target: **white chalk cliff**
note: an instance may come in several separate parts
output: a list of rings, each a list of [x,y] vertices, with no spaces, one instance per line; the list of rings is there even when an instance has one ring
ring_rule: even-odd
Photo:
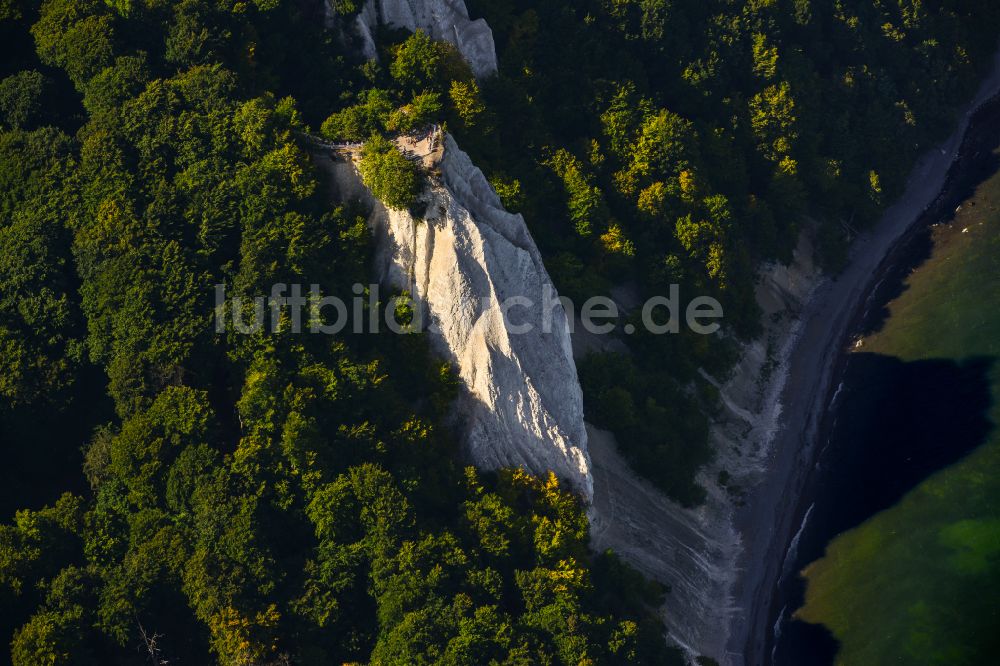
[[[778,425],[785,369],[778,363],[798,336],[797,313],[821,277],[805,235],[790,266],[769,266],[762,270],[756,296],[764,314],[765,336],[745,346],[741,362],[726,383],[718,384],[724,411],[711,430],[717,457],[698,477],[709,493],[705,504],[695,509],[681,508],[636,474],[618,452],[614,436],[585,424],[581,391],[572,355],[574,341],[579,355],[604,349],[628,353],[615,338],[589,340],[578,326],[576,339],[571,341],[564,309],[553,308],[551,333],[542,333],[541,294],[550,281],[522,217],[506,212],[481,172],[449,137],[436,153],[428,143],[400,142],[441,175],[420,197],[427,210],[422,220],[405,211],[387,209],[365,188],[350,157],[321,158],[343,200],[361,199],[373,207],[369,221],[377,242],[375,270],[380,281],[411,293],[425,308],[428,333],[436,353],[453,361],[465,389],[454,408],[470,460],[484,468],[519,466],[538,474],[554,470],[590,502],[591,546],[599,552],[609,548],[646,575],[672,586],[661,612],[674,641],[694,655],[709,655],[725,663],[729,617],[740,610],[734,606],[733,589],[741,543],[734,521],[734,497],[717,483],[718,472],[725,470],[735,483],[748,488],[766,471],[771,439]],[[496,300],[521,295],[534,300],[535,308],[514,308],[509,316],[513,324],[532,323],[536,329],[528,335],[512,335]]]
[[[708,492],[706,504],[695,509],[683,509],[637,475],[619,453],[613,435],[586,425],[573,352],[629,351],[617,338],[589,336],[578,328],[574,341],[562,306],[549,309],[552,324],[546,328],[543,298],[546,287],[556,294],[523,219],[506,211],[485,178],[449,136],[442,147],[402,140],[401,147],[423,158],[426,167],[439,174],[420,197],[427,210],[419,220],[408,211],[386,209],[364,186],[351,157],[317,156],[330,174],[341,200],[364,200],[371,208],[370,224],[377,243],[375,270],[379,281],[410,293],[424,309],[424,323],[435,352],[453,362],[464,387],[453,409],[459,432],[472,463],[487,469],[518,466],[540,475],[551,470],[571,484],[590,505],[591,545],[597,552],[610,548],[643,573],[672,586],[661,612],[672,638],[693,656],[703,654],[724,662],[734,606],[733,588],[741,542],[734,520],[734,497],[717,482],[720,470],[730,474],[735,485],[750,486],[766,470],[770,441],[777,426],[784,368],[774,362],[796,338],[798,326],[789,324],[819,278],[807,242],[798,248],[792,267],[772,266],[763,270],[756,295],[764,313],[765,336],[745,347],[741,362],[727,382],[717,383],[725,411],[711,431],[717,457],[698,477]],[[491,31],[484,21],[471,22],[462,0],[368,0],[353,27],[363,40],[366,57],[376,56],[371,33],[380,24],[423,31],[455,44],[479,78],[496,72],[496,58]],[[519,296],[530,298],[534,306],[513,308],[509,317],[513,324],[531,323],[531,333],[514,335],[497,302]]]
[[[368,0],[349,28],[361,38],[362,52],[366,58],[373,59],[377,57],[373,33],[379,25],[412,31],[421,30],[434,39],[451,43],[455,46],[470,66],[476,78],[483,79],[497,72],[497,59],[494,38],[490,28],[484,19],[471,20],[464,0]],[[336,15],[328,1],[326,6],[328,26],[336,23]]]
[[[589,502],[594,492],[583,412],[582,394],[572,353],[569,322],[522,216],[507,212],[486,179],[449,135],[435,152],[429,142],[403,144],[437,172],[418,203],[427,210],[420,219],[407,210],[392,210],[365,195],[373,209],[369,221],[377,243],[375,270],[381,283],[409,292],[423,311],[423,322],[435,352],[453,363],[464,387],[453,409],[468,456],[481,468],[520,467],[540,475],[553,470]],[[347,157],[325,161],[343,198],[359,198],[360,177]],[[515,298],[528,299],[512,307],[505,316],[500,304]]]

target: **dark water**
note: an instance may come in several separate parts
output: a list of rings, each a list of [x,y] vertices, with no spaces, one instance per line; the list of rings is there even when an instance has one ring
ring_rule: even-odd
[[[898,504],[904,496],[935,473],[953,465],[987,442],[995,431],[990,412],[995,404],[997,358],[991,355],[954,355],[906,360],[882,353],[851,353],[842,362],[836,398],[824,420],[825,444],[799,511],[803,526],[788,552],[785,568],[772,608],[771,662],[780,666],[832,665],[840,647],[828,629],[791,618],[793,612],[803,605],[805,582],[797,573],[822,557],[833,539]],[[922,226],[901,248],[872,301],[867,315],[854,328],[862,336],[877,335],[886,325],[891,315],[887,305],[908,291],[907,276],[935,258],[935,233],[930,224],[949,220],[955,207],[970,197],[980,184],[999,180],[997,152],[992,149],[1000,144],[1000,105],[995,104],[983,111],[968,138],[962,160],[954,167],[949,187],[922,222]],[[967,305],[965,311],[956,313],[957,319],[982,316]],[[983,281],[1000,280],[998,275],[981,275]],[[947,297],[943,292],[927,294],[929,299]],[[919,573],[902,570],[900,576]],[[901,657],[897,663],[911,663]]]
[[[836,423],[816,477],[809,519],[798,544],[794,567],[790,567],[783,588],[787,613],[801,605],[803,581],[794,573],[822,556],[830,539],[862,523],[869,517],[895,505],[909,491],[932,474],[956,462],[983,443],[994,428],[988,413],[992,403],[990,372],[995,361],[991,358],[975,358],[960,362],[945,359],[909,362],[878,354],[852,353],[844,378],[844,386],[835,409]],[[783,665],[832,664],[838,645],[825,628],[785,618],[773,663]]]

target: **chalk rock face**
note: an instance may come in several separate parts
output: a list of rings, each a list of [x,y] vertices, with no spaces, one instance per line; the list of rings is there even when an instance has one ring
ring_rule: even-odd
[[[470,66],[475,76],[481,79],[497,73],[497,57],[492,31],[484,19],[471,20],[464,0],[368,0],[355,20],[354,29],[362,39],[364,56],[371,59],[376,57],[375,43],[372,35],[378,25],[406,29],[412,32],[420,29],[434,39],[453,43]]]
[[[735,520],[732,485],[748,488],[757,484],[772,464],[771,444],[782,414],[781,398],[788,372],[782,359],[789,358],[801,324],[798,315],[823,277],[815,263],[809,234],[803,231],[790,266],[771,264],[760,269],[755,296],[762,313],[763,336],[743,346],[741,359],[723,383],[702,372],[703,378],[717,387],[722,408],[712,424],[710,439],[716,457],[698,474],[698,482],[708,491],[705,503],[694,509],[686,509],[667,499],[653,485],[637,477],[620,454],[613,434],[591,428],[588,443],[595,480],[595,496],[590,511],[592,548],[598,552],[609,548],[641,572],[672,586],[661,610],[672,639],[693,657],[703,654],[723,664],[743,663],[727,651],[732,619],[742,614],[733,592],[740,576],[739,559],[745,546]],[[578,327],[576,345],[580,354],[594,349],[595,342],[580,338]],[[723,470],[732,479],[728,487],[719,484],[719,475]]]
[[[464,386],[453,411],[471,461],[483,468],[522,467],[538,475],[553,470],[589,502],[594,494],[581,390],[572,353],[569,322],[522,216],[507,212],[482,173],[448,136],[442,146],[431,159],[441,177],[422,194],[423,219],[416,218],[408,211],[388,209],[376,201],[369,221],[377,241],[375,269],[380,282],[409,292],[423,311],[422,320],[436,353],[452,361]],[[334,176],[344,194],[355,187],[346,181],[343,168]],[[513,304],[505,316],[501,304]]]

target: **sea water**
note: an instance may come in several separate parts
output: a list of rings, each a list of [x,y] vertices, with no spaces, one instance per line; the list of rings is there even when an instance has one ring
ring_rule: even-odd
[[[796,665],[967,664],[994,663],[1000,648],[1000,428],[1000,278],[1000,157],[996,151],[980,160],[960,205],[910,242],[902,273],[889,278],[878,295],[856,345],[848,358],[835,405],[831,407],[825,452],[809,491],[810,521],[796,540],[795,569],[802,574],[783,589],[775,605],[798,609],[781,615],[772,653],[775,663]]]

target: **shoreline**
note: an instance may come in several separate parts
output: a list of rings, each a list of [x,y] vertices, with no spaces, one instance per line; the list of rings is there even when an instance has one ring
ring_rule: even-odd
[[[733,590],[733,605],[737,610],[730,619],[726,664],[764,664],[772,638],[770,625],[775,615],[774,601],[790,542],[803,517],[803,501],[819,450],[820,435],[834,391],[834,378],[842,372],[848,337],[864,317],[885,275],[892,271],[901,251],[952,184],[953,167],[961,161],[963,147],[978,112],[1000,95],[1000,51],[993,58],[993,68],[973,100],[959,112],[960,124],[945,142],[927,152],[916,163],[903,194],[886,210],[877,225],[853,240],[847,264],[837,277],[822,279],[799,318],[798,337],[786,362],[787,378],[781,393],[782,414],[780,430],[775,434],[769,454],[772,466],[763,480],[749,491],[746,505],[736,511],[735,520],[743,548],[738,560],[738,577]]]
[[[944,185],[931,205],[911,226],[896,243],[872,277],[868,295],[857,307],[845,333],[845,340],[859,339],[878,326],[888,314],[885,308],[900,295],[897,290],[912,272],[930,258],[920,246],[929,239],[934,226],[954,223],[948,219],[956,205],[964,204],[971,192],[965,190],[973,183],[978,183],[984,172],[983,148],[988,156],[996,146],[1000,135],[1000,92],[978,107],[973,113],[965,133],[958,156],[950,168]],[[797,499],[796,516],[803,516],[797,536],[805,532],[809,514],[824,499],[818,486],[830,472],[828,454],[838,455],[830,447],[847,445],[833,440],[838,419],[843,418],[838,401],[840,392],[847,384],[853,349],[843,345],[834,365],[831,384],[828,388],[824,414],[820,417],[814,464],[806,474],[803,494]],[[785,565],[771,601],[767,624],[769,628],[765,652],[773,658],[780,641],[782,623],[793,621],[795,611],[803,604],[804,580],[790,577],[819,556],[803,556],[797,548],[801,546],[794,537],[786,552]],[[820,537],[823,548],[839,531]],[[817,539],[816,528],[810,523],[807,539]]]

